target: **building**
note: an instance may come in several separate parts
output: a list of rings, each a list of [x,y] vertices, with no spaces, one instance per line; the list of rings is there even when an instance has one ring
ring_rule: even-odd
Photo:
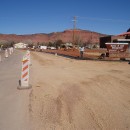
[[[125,39],[125,37],[124,36],[120,36],[108,35],[109,36],[101,37],[100,38],[99,42],[100,40],[100,48],[106,48],[106,47],[105,43],[109,43],[114,42],[118,39]]]
[[[27,44],[20,42],[21,43],[14,44],[14,48],[27,48],[28,44]]]
[[[118,42],[125,42],[126,43],[127,42],[129,45],[129,49],[130,47],[130,27],[127,31],[127,32],[122,33],[115,36],[111,35],[109,35],[104,37],[100,37],[100,41],[99,39],[100,43],[100,48],[106,48],[105,42],[106,43],[110,43],[115,42],[113,43]],[[119,41],[119,39],[120,39],[120,40]],[[126,39],[127,39],[128,40],[126,40]]]
[[[106,47],[105,43],[113,41],[112,40],[112,36],[110,35],[111,36],[100,37],[100,41],[99,39],[100,43],[100,48],[106,48]]]

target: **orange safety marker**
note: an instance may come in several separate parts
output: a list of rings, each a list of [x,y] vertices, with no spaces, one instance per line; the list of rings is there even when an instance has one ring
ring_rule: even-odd
[[[29,61],[27,57],[25,56],[24,55],[22,62],[22,67],[21,80],[19,80],[19,84],[18,89],[28,89],[32,87],[29,83]]]

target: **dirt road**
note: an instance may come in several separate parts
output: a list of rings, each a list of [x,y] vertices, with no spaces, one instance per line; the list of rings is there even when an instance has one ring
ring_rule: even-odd
[[[31,75],[31,83],[33,84],[33,88],[30,95],[30,103],[29,107],[31,120],[31,130],[129,130],[130,128],[130,65],[126,62],[108,62],[102,61],[76,60],[48,54],[36,52],[32,52],[31,55],[32,60]]]

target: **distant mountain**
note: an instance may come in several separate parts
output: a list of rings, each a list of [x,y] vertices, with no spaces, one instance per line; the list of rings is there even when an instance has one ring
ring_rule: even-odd
[[[78,29],[73,31],[71,28],[70,30],[66,30],[62,32],[55,32],[47,34],[42,33],[36,34],[24,35],[8,34],[0,34],[0,41],[2,40],[9,41],[20,42],[24,42],[28,43],[29,42],[36,43],[40,42],[38,43],[42,43],[55,42],[57,40],[62,40],[64,42],[73,42],[73,38],[76,41],[84,43],[86,42],[87,43],[99,43],[99,37],[104,36],[105,36],[105,34],[101,34],[97,32],[94,32],[86,30],[82,30]]]

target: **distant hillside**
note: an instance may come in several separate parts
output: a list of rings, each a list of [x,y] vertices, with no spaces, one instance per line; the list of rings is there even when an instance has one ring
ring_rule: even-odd
[[[73,30],[66,30],[62,32],[55,32],[48,34],[41,33],[39,34],[21,35],[11,34],[0,34],[0,41],[4,41],[2,40],[9,41],[20,42],[24,42],[28,43],[26,42],[39,43],[37,42],[42,43],[55,42],[55,41],[60,39],[61,40],[64,42],[73,42]],[[101,34],[96,32],[86,31],[88,30],[81,30],[79,29],[74,31],[74,37],[75,41],[81,42],[83,43],[87,42],[85,43],[99,43],[99,37],[104,36],[105,36],[105,34]]]

